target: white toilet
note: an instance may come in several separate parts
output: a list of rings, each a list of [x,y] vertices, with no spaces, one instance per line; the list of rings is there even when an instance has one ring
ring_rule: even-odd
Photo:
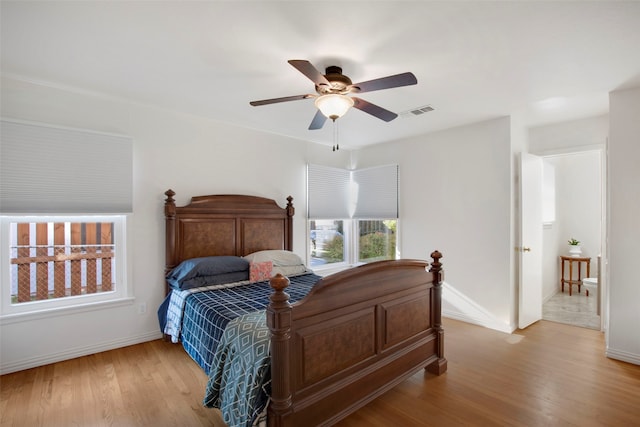
[[[591,278],[586,278],[582,279],[582,285],[585,287],[586,291],[586,295],[588,296],[591,294],[596,295],[597,293],[598,279],[597,277],[593,277]]]
[[[582,279],[582,284],[586,290],[586,295],[589,296],[590,294],[597,295],[597,289],[599,281],[601,264],[601,257],[602,256],[598,255],[597,260],[597,266],[598,276],[594,277],[586,278]]]

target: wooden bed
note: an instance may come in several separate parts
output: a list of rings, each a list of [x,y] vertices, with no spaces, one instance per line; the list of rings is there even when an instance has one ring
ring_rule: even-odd
[[[442,272],[439,251],[433,251],[431,265],[423,260],[382,261],[353,268],[321,279],[302,301],[290,305],[286,291],[289,280],[280,274],[269,281],[273,290],[267,310],[267,323],[271,332],[271,398],[268,408],[268,426],[301,426],[332,425],[422,369],[439,376],[447,370],[441,322],[441,298]],[[188,205],[177,208],[172,189],[165,192],[166,240],[166,272],[185,260],[191,258],[220,255],[244,256],[256,251],[268,249],[292,250],[292,232],[294,209],[291,196],[283,209],[273,200],[254,196],[234,195],[217,195],[193,197]]]

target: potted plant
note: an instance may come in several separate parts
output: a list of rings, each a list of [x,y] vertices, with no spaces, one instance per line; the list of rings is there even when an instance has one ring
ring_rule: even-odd
[[[571,256],[577,257],[581,255],[582,251],[581,252],[580,242],[574,238],[572,238],[568,240],[569,248],[569,252]]]

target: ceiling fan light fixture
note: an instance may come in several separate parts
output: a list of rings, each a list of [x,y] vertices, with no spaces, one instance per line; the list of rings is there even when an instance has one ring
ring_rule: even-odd
[[[354,104],[354,100],[350,97],[340,94],[325,94],[316,98],[315,102],[315,106],[328,118],[335,120],[343,116]]]

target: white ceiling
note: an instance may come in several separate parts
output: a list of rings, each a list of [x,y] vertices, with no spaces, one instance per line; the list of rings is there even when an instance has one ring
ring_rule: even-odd
[[[255,107],[248,105],[253,100],[314,93],[313,83],[286,62],[290,59],[307,59],[321,71],[330,65],[338,65],[355,83],[409,71],[417,75],[418,85],[360,94],[361,98],[398,113],[426,105],[434,107],[436,111],[387,123],[355,109],[337,121],[341,148],[356,148],[517,113],[531,126],[607,113],[609,91],[640,86],[640,2],[524,1],[499,2],[367,1],[195,1],[69,1],[1,1],[1,71],[3,75],[108,95],[194,114],[233,124],[329,145],[333,143],[333,128],[329,120],[321,131],[306,130],[316,111],[312,99]]]

